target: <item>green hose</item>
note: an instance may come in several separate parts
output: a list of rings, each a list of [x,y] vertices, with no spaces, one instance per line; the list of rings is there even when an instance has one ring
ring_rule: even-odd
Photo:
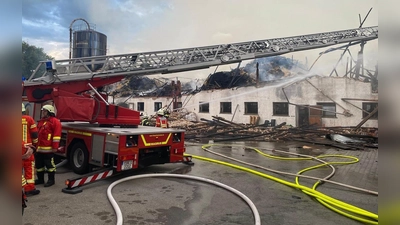
[[[189,155],[196,159],[197,159],[214,163],[226,166],[251,173],[283,184],[293,188],[299,189],[306,194],[313,197],[326,207],[340,214],[355,220],[368,224],[378,224],[378,215],[350,204],[344,202],[331,197],[324,194],[316,190],[317,186],[322,182],[317,181],[312,188],[307,187],[300,184],[297,176],[295,183],[284,180],[249,168],[226,162],[205,157],[194,155]],[[336,157],[343,158],[349,158],[353,161],[343,162],[334,162],[324,163],[301,170],[298,174],[300,174],[310,170],[316,169],[320,167],[325,166],[332,164],[348,164],[355,163],[359,161],[356,157],[351,156],[339,155],[322,155],[314,158]],[[273,159],[286,160],[308,160],[313,159],[313,157],[296,158],[290,157],[283,157],[270,155],[263,152],[253,147],[240,146],[240,147],[249,148],[254,150],[263,156],[268,157]],[[233,145],[207,144],[202,146],[202,149],[205,150],[209,147],[214,146],[235,146]]]

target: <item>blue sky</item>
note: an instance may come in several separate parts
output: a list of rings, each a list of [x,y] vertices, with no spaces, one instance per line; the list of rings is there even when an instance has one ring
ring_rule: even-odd
[[[309,0],[203,0],[72,0],[22,0],[22,40],[41,48],[57,59],[67,59],[69,52],[69,28],[72,21],[77,18],[82,18],[86,20],[98,31],[107,35],[107,55],[148,51],[155,51],[227,43],[291,36],[354,28],[359,26],[359,13],[363,17],[372,6],[372,11],[364,26],[373,26],[378,25],[378,0],[341,0],[331,1]],[[374,41],[367,44],[365,50],[365,57],[366,65],[372,66],[377,63],[378,41]],[[332,68],[341,52],[337,51],[321,58],[318,65],[321,69]],[[293,54],[294,58],[304,62],[306,57],[310,64],[318,57],[318,53],[325,49],[304,51]],[[207,74],[215,68],[209,70],[192,73],[196,75]],[[355,56],[359,48],[355,46],[352,52]],[[78,20],[74,25],[80,25]]]

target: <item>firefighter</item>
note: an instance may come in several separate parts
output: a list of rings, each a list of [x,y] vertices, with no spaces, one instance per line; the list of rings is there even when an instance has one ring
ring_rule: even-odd
[[[30,115],[26,115],[26,110],[24,105],[22,102],[22,139],[26,144],[36,146],[38,141],[38,132],[36,124],[34,120]],[[22,165],[24,172],[24,176],[26,180],[26,185],[24,186],[25,194],[28,196],[32,195],[36,195],[40,193],[40,190],[37,190],[35,186],[35,181],[34,177],[35,169],[35,158],[33,154],[28,158],[23,160]]]
[[[148,116],[144,116],[141,122],[141,125],[146,126],[150,126],[150,121]]]
[[[157,127],[166,128],[168,127],[168,123],[167,118],[163,115],[165,115],[165,113],[163,109],[161,109],[157,111],[156,126]]]
[[[22,141],[22,161],[23,161],[29,158],[33,155],[35,149],[33,145],[26,144],[26,142]],[[24,190],[27,184],[27,182],[24,176],[23,171],[22,174],[22,216],[24,212],[24,210],[27,206],[26,204],[27,200],[27,196],[25,190]]]
[[[168,122],[170,114],[171,113],[167,110],[164,111],[164,116],[166,119],[166,127],[169,128],[169,123]]]
[[[55,175],[56,167],[54,161],[54,153],[57,151],[61,137],[61,124],[59,120],[55,117],[55,108],[51,105],[47,104],[42,107],[41,112],[42,119],[38,123],[38,128],[39,136],[36,157],[36,163],[37,177],[36,184],[42,184],[46,187],[49,187],[55,184]],[[48,179],[46,183],[44,184],[44,172],[48,172]]]
[[[168,119],[170,115],[170,112],[167,110],[164,111],[164,116]]]

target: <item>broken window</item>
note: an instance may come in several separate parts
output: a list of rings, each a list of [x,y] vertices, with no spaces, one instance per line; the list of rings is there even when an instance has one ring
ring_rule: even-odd
[[[363,113],[363,118],[367,117],[374,109],[378,107],[378,103],[374,103],[364,102],[362,104],[362,109],[364,110]],[[378,110],[375,114],[370,117],[370,119],[378,119]],[[365,112],[366,111],[368,112]]]
[[[326,111],[322,111],[322,117],[336,117],[336,104],[334,103],[318,103],[316,104],[322,106],[322,110],[328,110]]]
[[[162,102],[154,102],[154,110],[155,112],[162,108]]]
[[[246,102],[244,103],[245,105],[245,114],[258,114],[258,102]]]
[[[144,102],[138,102],[137,105],[137,111],[144,111]]]
[[[232,113],[231,104],[231,102],[221,102],[220,105],[220,113]]]
[[[288,106],[289,104],[286,102],[273,102],[273,115],[276,116],[287,116],[289,115]]]
[[[199,112],[202,113],[209,113],[209,103],[207,102],[199,102]]]

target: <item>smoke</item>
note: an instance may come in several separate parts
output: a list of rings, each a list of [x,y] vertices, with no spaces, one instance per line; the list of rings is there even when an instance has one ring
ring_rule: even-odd
[[[258,62],[259,77],[259,81],[271,81],[281,79],[284,77],[287,77],[305,70],[306,66],[296,60],[281,56],[276,56],[272,57],[268,57],[264,58],[256,59],[249,63],[244,67],[244,71],[253,76],[255,76],[257,72],[257,64]]]
[[[200,89],[204,82],[204,79],[193,79],[188,82],[182,82],[182,92],[183,94],[188,93],[195,91],[200,90]]]

